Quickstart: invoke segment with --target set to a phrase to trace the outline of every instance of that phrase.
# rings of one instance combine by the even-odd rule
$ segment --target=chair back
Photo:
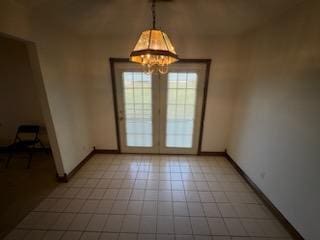
[[[16,136],[16,140],[22,141],[27,140],[33,140],[33,141],[38,139],[38,135],[40,128],[40,126],[36,125],[20,125],[18,128]]]
[[[36,125],[20,125],[18,128],[18,133],[38,133],[40,129],[40,126]]]

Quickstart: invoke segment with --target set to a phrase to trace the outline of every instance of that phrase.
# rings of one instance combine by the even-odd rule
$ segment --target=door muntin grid
[[[165,146],[175,148],[192,148],[193,146],[194,131],[196,108],[197,91],[198,79],[198,74],[193,72],[168,72],[167,93],[167,103],[166,126],[166,141]]]
[[[124,105],[124,115],[125,127],[126,143],[127,147],[153,147],[153,142],[152,99],[152,76],[145,74],[142,72],[122,72],[123,85]]]

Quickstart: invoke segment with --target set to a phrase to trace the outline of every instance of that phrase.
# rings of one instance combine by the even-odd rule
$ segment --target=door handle
[[[123,121],[124,120],[124,116],[123,111],[119,111],[119,121]]]

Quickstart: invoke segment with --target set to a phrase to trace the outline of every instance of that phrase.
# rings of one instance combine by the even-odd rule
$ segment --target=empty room
[[[0,0],[0,239],[13,240],[279,240],[320,240],[320,182],[319,178],[320,161],[320,0],[62,0]]]

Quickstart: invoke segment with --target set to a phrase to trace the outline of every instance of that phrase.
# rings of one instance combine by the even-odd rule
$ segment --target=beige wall
[[[51,39],[53,46],[48,47],[46,42],[39,41],[38,48],[44,84],[48,100],[52,118],[65,172],[68,173],[84,159],[92,149],[93,145],[91,141],[91,136],[89,130],[91,117],[88,113],[88,95],[86,85],[88,81],[84,72],[82,45],[78,43],[76,39],[70,38],[57,39],[54,35]]]
[[[9,38],[1,37],[0,35],[0,80],[0,146],[7,146],[12,143],[19,125],[24,124],[35,124],[41,126],[40,137],[44,144],[48,144],[48,140],[46,135],[45,126],[41,111],[40,102],[37,93],[28,56],[28,51],[26,45],[23,43]]]
[[[244,35],[239,44],[240,48],[239,57],[239,77],[237,84],[237,96],[235,110],[233,114],[233,126],[228,146],[230,155],[304,237],[310,240],[320,239],[319,223],[320,203],[319,185],[320,111],[320,5],[320,1],[308,1],[277,20],[256,31]]]
[[[208,58],[212,59],[212,63],[208,91],[206,115],[204,125],[204,130],[202,151],[224,151],[226,147],[230,126],[230,119],[232,103],[233,89],[233,82],[236,77],[233,70],[235,65],[236,43],[232,37],[193,37],[186,39],[177,35],[171,34],[170,36],[175,44],[178,53],[181,58]],[[127,58],[135,43],[137,36],[125,36],[121,37],[87,39],[86,67],[87,77],[89,80],[88,85],[88,89],[90,89],[91,103],[91,130],[95,146],[100,149],[116,149],[116,129],[114,119],[114,115],[109,59],[111,57],[122,57]]]

